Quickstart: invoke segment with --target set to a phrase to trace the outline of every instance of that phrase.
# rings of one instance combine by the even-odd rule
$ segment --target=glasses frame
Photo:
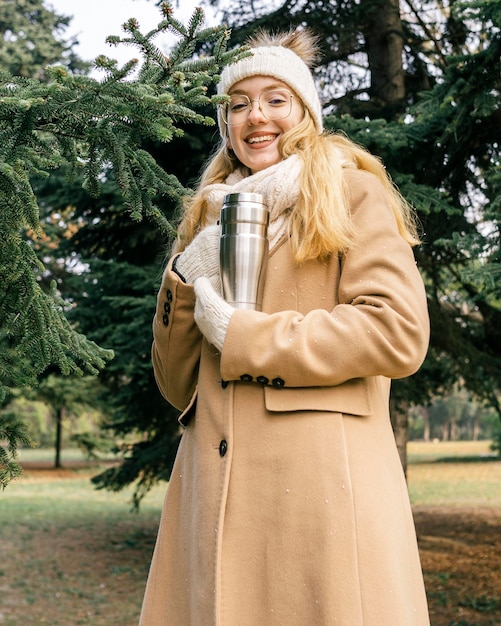
[[[285,119],[291,115],[292,111],[293,99],[297,96],[288,90],[279,88],[281,89],[269,89],[262,91],[259,95],[258,99],[251,99],[245,94],[237,94],[240,96],[248,100],[247,109],[247,117],[252,111],[252,106],[254,102],[257,102],[260,111],[267,121],[275,121]],[[289,97],[289,109],[287,114],[282,117],[270,117],[265,114],[261,105],[261,98],[263,94],[277,92],[282,92],[282,91],[287,93]],[[226,103],[221,104],[221,116],[224,123],[228,126],[234,126],[243,123],[244,120],[236,122],[228,122],[228,107],[230,103],[226,101]],[[230,98],[232,94],[225,94]]]

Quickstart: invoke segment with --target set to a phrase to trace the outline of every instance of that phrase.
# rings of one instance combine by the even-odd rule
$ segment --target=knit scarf
[[[286,227],[286,217],[288,210],[294,206],[298,198],[302,165],[301,161],[297,155],[291,155],[286,159],[254,174],[246,176],[242,170],[238,169],[231,173],[223,183],[217,183],[207,186],[203,189],[202,194],[208,206],[208,223],[214,223],[219,219],[220,211],[225,195],[232,193],[258,193],[263,196],[263,200],[270,212],[270,221],[268,231],[268,236],[271,248],[275,245],[285,231]]]

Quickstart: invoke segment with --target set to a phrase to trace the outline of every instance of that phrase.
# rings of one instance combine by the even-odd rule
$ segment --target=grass
[[[489,441],[469,441],[465,442],[408,442],[408,469],[407,474],[409,491],[412,504],[418,506],[488,507],[501,508],[501,459],[492,454]]]
[[[165,485],[154,488],[143,501],[140,514],[131,511],[132,489],[127,489],[118,493],[95,489],[90,482],[87,469],[87,476],[83,471],[75,472],[73,478],[48,478],[46,472],[44,478],[31,478],[29,472],[26,477],[10,485],[1,496],[3,505],[0,509],[0,525],[11,515],[15,515],[17,520],[24,520],[28,524],[33,524],[50,516],[51,520],[65,519],[75,524],[86,524],[90,516],[97,516],[110,522],[126,518],[134,519],[140,516],[158,515],[166,488]]]
[[[34,463],[38,465],[45,464],[51,467],[53,466],[55,457],[55,450],[52,448],[21,448],[19,451],[19,459],[22,463],[26,463],[30,464]],[[66,448],[61,451],[61,462],[64,467],[65,464],[84,463],[88,462],[88,458],[80,448]],[[117,458],[110,454],[105,460],[113,460]]]
[[[501,461],[472,463],[468,462],[444,463],[425,463],[408,466],[408,486],[412,504],[421,506],[490,507],[501,508]]]
[[[2,548],[0,567],[0,625],[5,626],[23,626],[31,624],[50,624],[54,626],[77,626],[81,624],[96,626],[137,626],[141,601],[159,521],[166,485],[158,485],[144,498],[140,513],[132,511],[132,488],[117,493],[95,490],[89,478],[100,471],[99,467],[89,468],[77,451],[64,451],[63,462],[84,463],[76,469],[57,470],[51,469],[36,470],[26,469],[22,477],[11,484],[0,495],[0,544]],[[22,452],[22,462],[47,466],[47,451],[27,450]]]
[[[489,460],[496,457],[491,449],[491,441],[485,440],[481,441],[450,441],[442,442],[434,441],[430,442],[418,441],[412,441],[408,443],[407,450],[408,462],[412,464],[426,462],[462,460],[469,461]]]
[[[138,518],[138,514],[132,511],[132,487],[116,492],[96,489],[90,481],[90,477],[99,473],[105,466],[90,462],[77,450],[68,450],[63,453],[63,467],[60,471],[53,468],[53,459],[47,450],[29,449],[21,452],[20,461],[26,465],[22,478],[12,483],[0,497],[5,504],[0,510],[0,524],[9,510],[8,515],[15,515],[17,520],[24,520],[28,524],[33,524],[50,516],[50,520],[65,520],[75,525],[87,524],[89,516],[95,516],[112,524],[118,520]],[[167,487],[164,483],[153,488],[142,502],[140,517],[158,517]],[[65,463],[70,469],[65,470]],[[32,470],[33,465],[38,469]]]
[[[54,626],[77,626],[81,624],[96,626],[136,626],[160,516],[166,485],[158,485],[144,499],[139,513],[133,512],[131,506],[132,488],[116,493],[96,490],[88,479],[101,468],[89,468],[81,454],[74,450],[63,450],[63,463],[76,465],[76,469],[35,471],[29,468],[34,464],[50,468],[54,459],[52,451],[22,450],[21,461],[27,468],[25,474],[0,493],[0,544],[2,548],[0,567],[0,625],[5,626],[25,626],[45,623]],[[408,482],[412,504],[417,507],[439,506],[501,509],[501,460],[489,460],[489,442],[439,443],[410,442],[408,450]]]

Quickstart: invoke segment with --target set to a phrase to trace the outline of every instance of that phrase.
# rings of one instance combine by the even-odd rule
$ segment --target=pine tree
[[[223,17],[232,27],[232,41],[241,41],[259,26],[274,30],[307,25],[320,35],[323,50],[316,74],[325,106],[325,127],[344,133],[380,157],[405,197],[416,207],[422,227],[423,244],[415,253],[427,287],[432,330],[430,350],[424,365],[417,375],[392,385],[392,402],[395,415],[403,416],[402,428],[406,430],[406,406],[425,402],[464,383],[471,394],[498,410],[501,374],[501,274],[499,270],[501,181],[500,168],[501,116],[499,105],[501,66],[501,3],[484,0],[459,0],[447,4],[434,0],[417,3],[400,0],[332,0],[324,3],[313,0],[284,0],[270,4],[262,0],[250,3],[238,0],[223,3],[213,0],[210,4],[223,6]],[[401,452],[405,458],[405,432]]]
[[[214,125],[214,119],[196,111],[218,100],[207,91],[217,79],[222,66],[246,52],[226,50],[229,33],[225,27],[203,28],[203,11],[197,8],[186,27],[176,19],[168,2],[162,2],[160,9],[162,19],[157,28],[145,35],[140,32],[137,21],[133,18],[124,25],[125,37],[109,37],[110,43],[132,45],[139,49],[144,60],[135,77],[136,60],[132,60],[121,67],[112,59],[102,56],[95,61],[104,74],[102,81],[73,73],[63,66],[47,67],[44,80],[14,76],[4,71],[0,77],[0,322],[0,403],[12,387],[36,385],[37,377],[51,366],[66,374],[96,374],[112,356],[112,352],[89,340],[71,325],[66,315],[71,304],[62,300],[54,284],[49,292],[42,291],[39,280],[45,270],[24,233],[31,232],[42,238],[44,230],[32,181],[34,177],[49,176],[50,172],[65,163],[74,176],[82,174],[85,188],[92,196],[99,196],[102,178],[111,168],[123,198],[122,219],[147,220],[168,238],[174,228],[157,206],[156,198],[168,197],[177,203],[186,191],[176,177],[163,170],[143,145],[147,140],[166,144],[182,134],[181,124]],[[168,30],[178,35],[179,41],[167,57],[152,43],[156,35]],[[201,43],[211,46],[211,55],[193,55]]]
[[[147,221],[139,222],[121,219],[120,198],[113,180],[113,171],[109,171],[102,183],[102,191],[98,198],[89,197],[77,180],[69,185],[62,171],[37,185],[37,193],[52,229],[61,227],[63,237],[51,237],[50,246],[57,242],[57,249],[50,254],[55,257],[55,263],[45,264],[47,270],[53,271],[64,297],[75,305],[68,314],[72,323],[91,340],[114,351],[114,357],[98,375],[104,389],[99,398],[106,419],[101,433],[80,433],[79,441],[87,452],[104,451],[106,445],[122,458],[121,464],[104,472],[92,480],[98,487],[116,490],[135,482],[134,502],[136,506],[151,485],[159,480],[168,480],[179,437],[178,412],[163,399],[154,380],[150,354],[152,339],[151,321],[167,251],[172,243]],[[166,144],[148,142],[148,150],[161,166],[177,176],[183,185],[191,183],[197,177],[213,140],[214,128],[192,127],[184,125],[184,136]],[[169,220],[176,220],[176,204],[168,198],[158,198],[158,206]],[[60,269],[61,260],[70,262],[77,256],[82,270],[62,277]]]

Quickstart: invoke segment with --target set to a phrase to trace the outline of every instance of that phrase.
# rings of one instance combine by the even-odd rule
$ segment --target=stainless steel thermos
[[[269,220],[269,212],[260,194],[250,193],[233,193],[225,196],[221,210],[220,218],[221,228],[220,251],[220,265],[223,293],[224,299],[235,308],[261,310],[263,289],[266,272],[269,247],[267,232]]]

